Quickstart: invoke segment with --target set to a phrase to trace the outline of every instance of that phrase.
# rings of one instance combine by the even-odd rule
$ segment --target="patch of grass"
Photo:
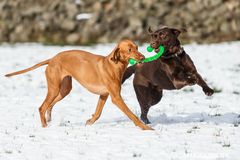
[[[226,147],[230,147],[231,146],[230,143],[225,143],[221,146]]]
[[[213,105],[209,105],[209,108],[219,108],[220,106],[221,105],[214,104]]]
[[[200,127],[198,126],[193,126],[192,129],[200,129]]]
[[[139,154],[133,153],[133,157],[141,157],[143,155]]]
[[[221,112],[220,114],[218,108],[214,113],[210,114],[208,114],[208,116],[213,117],[215,117],[222,116]]]
[[[194,89],[192,88],[184,88],[183,91],[186,92],[194,92]]]
[[[30,138],[34,138],[36,136],[31,134],[29,136]]]
[[[5,153],[10,154],[14,153],[10,150],[5,150]]]
[[[192,133],[192,129],[190,129],[186,131],[188,132],[186,133]]]
[[[221,114],[219,113],[217,113],[212,116],[218,117],[216,116],[221,116]]]
[[[222,91],[222,89],[214,87],[213,86],[214,93],[221,93]]]
[[[240,118],[239,120],[240,116],[239,114],[237,117],[237,119],[234,124],[234,127],[238,127],[240,123]]]
[[[213,134],[215,135],[213,136],[220,137],[222,133],[222,129],[220,128],[215,130],[217,131]]]
[[[233,94],[240,95],[240,92],[236,91],[233,91]]]

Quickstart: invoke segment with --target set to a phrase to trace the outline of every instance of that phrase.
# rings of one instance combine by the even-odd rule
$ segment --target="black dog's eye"
[[[159,32],[160,37],[161,36],[165,34],[164,32]]]
[[[166,38],[166,36],[168,36],[166,32],[160,32],[159,35],[161,38]]]

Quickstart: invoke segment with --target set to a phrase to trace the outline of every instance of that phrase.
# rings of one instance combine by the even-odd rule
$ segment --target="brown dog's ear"
[[[151,28],[151,26],[149,26],[148,31],[149,34],[152,34],[153,32]]]
[[[113,57],[111,57],[111,60],[115,63],[117,64],[120,59],[120,54],[119,49],[117,46],[113,51]]]

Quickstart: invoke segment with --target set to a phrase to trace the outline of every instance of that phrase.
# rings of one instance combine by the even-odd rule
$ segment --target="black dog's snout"
[[[159,45],[155,42],[151,42],[150,45],[152,48],[157,48],[158,46]]]

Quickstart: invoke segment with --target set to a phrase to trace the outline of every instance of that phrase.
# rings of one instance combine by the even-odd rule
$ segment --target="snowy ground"
[[[240,110],[240,42],[206,45],[198,45],[194,44],[184,46],[185,50],[189,53],[202,76],[206,79],[209,85],[219,91],[208,99],[198,86],[188,87],[178,91],[165,91],[162,101],[150,109],[149,118],[155,131],[142,131],[137,127],[108,100],[101,117],[93,126],[85,126],[85,121],[90,118],[96,107],[98,96],[92,94],[83,88],[74,81],[72,93],[53,108],[53,119],[50,125],[45,129],[41,128],[38,109],[46,94],[46,84],[44,74],[45,66],[28,73],[10,78],[2,76],[7,73],[28,67],[36,63],[51,57],[60,51],[71,49],[81,49],[104,55],[108,54],[114,48],[114,44],[87,47],[75,46],[44,46],[36,44],[0,45],[0,160],[11,160],[77,160],[134,159],[162,160],[179,159],[199,159],[204,160],[221,159],[237,160],[240,156]],[[132,85],[132,77],[122,86],[122,95],[132,111],[139,116],[140,110]],[[141,46],[140,51],[147,54],[145,50],[146,46]]]

